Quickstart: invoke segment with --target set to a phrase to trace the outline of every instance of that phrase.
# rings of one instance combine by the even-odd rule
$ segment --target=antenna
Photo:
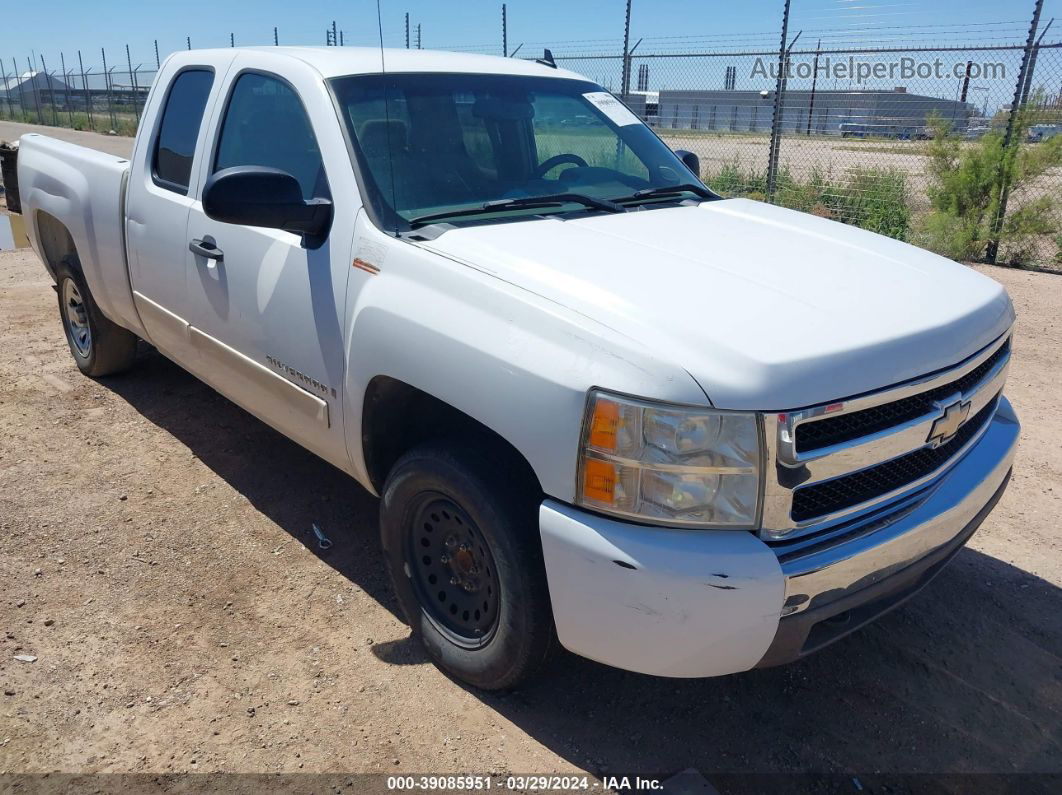
[[[538,63],[556,69],[557,67],[551,51],[549,48],[545,48],[544,53],[542,58],[536,59],[536,63]]]

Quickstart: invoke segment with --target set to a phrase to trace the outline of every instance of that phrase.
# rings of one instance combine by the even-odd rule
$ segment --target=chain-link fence
[[[1040,4],[1034,0],[1032,21],[983,29],[972,43],[930,44],[938,29],[875,30],[879,46],[859,46],[827,32],[820,36],[790,35],[783,17],[781,36],[761,33],[699,40],[681,37],[622,43],[589,40],[552,45],[556,65],[581,73],[614,91],[671,146],[698,154],[702,178],[721,194],[759,199],[852,224],[930,248],[955,259],[983,259],[1062,268],[1062,41],[1045,41],[1038,20]],[[135,66],[126,49],[122,63],[108,65],[106,52],[92,67],[62,59],[57,69],[30,61],[0,60],[0,118],[125,134],[134,132],[156,69]],[[543,46],[529,43],[509,47],[503,27],[502,43],[439,48],[536,58]],[[420,26],[410,27],[407,14],[405,46],[419,45]],[[344,42],[333,22],[328,42]]]
[[[156,74],[156,68],[94,65],[87,67],[63,63],[59,69],[33,68],[31,63],[20,68],[16,60],[12,59],[5,63],[0,59],[0,119],[125,135],[135,134],[147,94]]]
[[[591,76],[609,86],[674,149],[692,151],[700,158],[702,179],[721,194],[764,200],[852,224],[927,247],[958,259],[984,258],[994,238],[999,240],[998,260],[1058,267],[1062,260],[1062,44],[1034,46],[1022,77],[1027,47],[1011,44],[970,47],[806,49],[726,50],[676,54],[634,53],[628,60],[628,77],[623,76],[623,55],[557,55],[557,65]],[[1010,112],[1020,75],[1022,79],[1017,115]]]

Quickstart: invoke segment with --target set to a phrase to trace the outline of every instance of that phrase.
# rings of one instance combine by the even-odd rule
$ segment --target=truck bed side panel
[[[52,216],[65,226],[73,241],[89,287],[102,312],[112,321],[142,335],[143,331],[134,306],[127,267],[124,231],[124,197],[129,164],[128,160],[37,134],[26,134],[20,140],[19,181],[31,244],[51,269],[55,263],[47,263],[39,226],[42,212]]]

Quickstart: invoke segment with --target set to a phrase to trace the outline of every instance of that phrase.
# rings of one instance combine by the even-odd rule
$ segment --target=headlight
[[[612,395],[595,390],[590,393],[583,425],[578,478],[577,499],[582,506],[608,513],[669,525],[753,529],[757,525],[760,494],[760,435],[756,414],[667,405]]]

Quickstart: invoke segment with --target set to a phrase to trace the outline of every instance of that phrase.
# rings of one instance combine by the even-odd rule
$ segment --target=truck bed
[[[124,229],[125,214],[124,205],[129,163],[127,159],[34,133],[21,137],[18,166],[18,179],[23,205],[35,209],[26,222],[31,243],[52,274],[57,261],[53,251],[63,250],[54,236],[62,233],[55,220],[69,231],[88,285],[102,312],[111,320],[139,334],[143,331],[134,307],[128,273]]]

